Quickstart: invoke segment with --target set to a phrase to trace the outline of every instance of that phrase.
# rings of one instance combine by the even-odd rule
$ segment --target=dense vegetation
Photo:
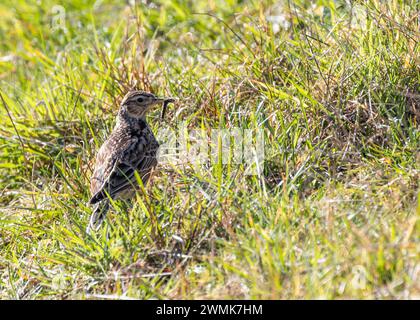
[[[84,298],[402,298],[419,297],[419,146],[420,96],[419,3],[415,1],[236,1],[145,1],[134,5],[116,1],[44,1],[2,0],[0,10],[0,299]],[[84,231],[90,214],[88,185],[95,153],[112,128],[119,103],[126,92],[134,87],[179,99],[162,122],[158,108],[147,118],[156,134],[167,128],[199,129],[203,131],[238,128],[264,131],[264,164],[254,175],[246,175],[246,167],[233,161],[213,161],[210,165],[196,166],[188,161],[160,163],[146,193],[131,204],[117,202],[100,232],[89,237]]]

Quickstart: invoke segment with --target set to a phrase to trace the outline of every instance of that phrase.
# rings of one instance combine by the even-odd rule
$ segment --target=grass
[[[161,1],[132,5],[109,1],[65,1],[60,8],[54,1],[3,1],[0,5],[0,152],[0,299],[178,298],[272,299],[341,298],[386,299],[419,298],[419,162],[420,80],[419,57],[419,5],[414,1],[358,1],[353,8],[345,1]],[[228,152],[227,163],[213,161],[210,166],[195,167],[190,161],[160,163],[146,194],[130,204],[116,202],[102,229],[91,237],[84,232],[90,214],[88,185],[95,153],[112,128],[120,100],[132,87],[179,98],[175,107],[169,107],[165,121],[160,121],[158,109],[148,119],[156,134],[165,128],[212,129],[263,129],[265,165],[254,175],[246,175],[246,167],[235,164]]]

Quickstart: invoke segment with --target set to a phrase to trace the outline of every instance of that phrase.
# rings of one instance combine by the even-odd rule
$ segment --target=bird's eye
[[[140,103],[141,103],[145,100],[141,97],[139,97],[138,99],[137,97],[137,102]]]

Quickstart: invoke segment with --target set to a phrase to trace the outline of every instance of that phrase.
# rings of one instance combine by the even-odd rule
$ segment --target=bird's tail
[[[90,220],[86,230],[87,233],[90,234],[91,230],[97,231],[101,225],[106,216],[106,214],[109,209],[109,202],[108,200],[104,200],[99,202],[94,205],[93,212],[90,218]]]

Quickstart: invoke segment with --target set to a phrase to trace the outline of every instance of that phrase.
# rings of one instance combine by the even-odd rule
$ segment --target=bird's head
[[[130,117],[139,119],[145,117],[147,113],[154,105],[166,102],[172,102],[175,100],[171,98],[164,98],[156,97],[154,94],[142,91],[132,91],[127,93],[123,99],[121,103],[121,107],[120,112],[122,112]]]

